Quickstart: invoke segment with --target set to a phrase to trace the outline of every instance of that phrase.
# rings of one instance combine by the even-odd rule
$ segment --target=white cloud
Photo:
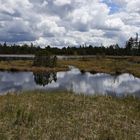
[[[112,18],[108,19],[105,21],[106,25],[109,29],[115,29],[113,30],[117,29],[115,30],[121,30],[121,29],[124,25],[124,24],[120,18]]]
[[[130,0],[132,1],[128,1],[126,6],[126,10],[132,12],[138,12],[140,15],[140,0]]]
[[[71,2],[71,0],[54,0],[54,4],[58,6],[62,6],[68,4],[72,3]]]
[[[88,44],[97,45],[103,44],[106,45],[114,43],[124,44],[126,40],[137,32],[140,33],[140,0],[109,0],[111,1],[103,0],[23,0],[25,1],[17,0],[0,0],[0,41],[3,42],[5,41],[13,43],[20,42],[33,42],[39,45],[43,45],[48,44],[54,46],[59,46],[59,47],[71,45],[78,45],[86,43]],[[118,11],[113,10],[115,5],[117,5]]]
[[[65,32],[65,28],[57,25],[57,24],[54,19],[56,18],[52,19],[47,17],[41,21],[37,26],[38,30],[42,30],[41,34],[42,32],[42,36],[45,36],[43,35],[48,36],[46,35],[51,36],[59,36],[64,34]]]

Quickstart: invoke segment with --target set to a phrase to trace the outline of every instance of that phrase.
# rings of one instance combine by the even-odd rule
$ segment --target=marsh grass
[[[122,57],[105,57],[101,58],[95,57],[97,58],[93,58],[84,60],[83,59],[79,60],[70,60],[64,61],[66,60],[61,60],[61,61],[60,65],[66,67],[69,65],[73,65],[84,71],[88,71],[96,73],[98,72],[105,73],[115,74],[128,73],[134,74],[136,76],[140,77],[140,63],[137,62],[140,62],[140,57]],[[138,63],[135,63],[136,62]]]
[[[81,140],[118,140],[139,140],[140,136],[140,99],[136,99],[132,97],[122,98],[124,99],[115,98],[107,96],[93,96],[75,95],[71,93],[47,93],[39,91],[32,92],[28,92],[20,94],[13,94],[4,96],[0,96],[0,140],[6,140],[10,139],[15,140],[29,140],[71,140],[75,139],[76,140],[80,139]]]
[[[96,72],[100,72],[114,74],[129,73],[133,74],[138,77],[140,77],[140,57],[136,56],[138,57],[131,56],[131,57],[108,56],[105,56],[101,57],[98,56],[94,58],[70,59],[71,60],[58,60],[57,67],[53,68],[45,67],[39,67],[33,66],[33,61],[25,60],[4,61],[0,61],[0,70],[19,71],[27,71],[40,72],[45,71],[43,72],[51,71],[55,71],[55,72],[59,71],[63,71],[68,70],[68,66],[71,65],[72,65],[78,68],[83,71],[88,71],[96,73]]]
[[[57,71],[68,70],[68,68],[66,67],[58,66],[53,68],[40,66],[35,66],[33,65],[33,61],[31,60],[15,60],[11,61],[0,61],[0,71],[28,71],[37,72],[41,72],[45,71],[43,72],[53,71]]]

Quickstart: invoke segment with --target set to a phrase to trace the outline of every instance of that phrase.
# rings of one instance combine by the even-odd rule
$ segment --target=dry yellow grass
[[[123,73],[128,72],[134,74],[136,76],[140,77],[140,59],[139,59],[140,57],[134,58],[136,59],[134,62],[134,59],[130,57],[123,59],[124,58],[120,59],[115,58],[117,57],[112,58],[108,57],[110,58],[104,57],[106,58],[95,58],[89,59],[73,60],[61,60],[60,65],[65,67],[69,65],[73,65],[79,68],[80,69],[86,71],[95,72],[112,73],[110,74]]]
[[[136,76],[140,77],[140,57],[103,57],[99,56],[91,59],[83,59],[77,60],[79,59],[67,60],[58,60],[58,64],[56,68],[35,67],[31,65],[34,62],[30,61],[24,61],[20,60],[12,61],[0,61],[0,70],[7,70],[28,71],[34,71],[32,72],[41,71],[61,71],[68,70],[68,66],[71,65],[75,66],[82,70],[87,71],[94,72],[98,72],[111,73],[111,74],[128,72],[133,74]]]
[[[29,60],[15,60],[13,61],[0,61],[0,70],[3,71],[5,70],[10,71],[32,71],[34,72],[45,71],[43,72],[48,71],[58,71],[67,70],[67,67],[63,67],[59,66],[54,68],[39,67],[33,66],[33,61]]]
[[[38,91],[34,92],[27,92],[20,95],[12,95],[0,96],[0,140],[6,140],[10,139],[15,140],[52,140],[94,140],[139,140],[140,136],[140,99],[135,99],[131,97],[128,97],[124,99],[119,99],[110,97],[96,96],[91,96],[75,95],[71,93],[42,93]]]

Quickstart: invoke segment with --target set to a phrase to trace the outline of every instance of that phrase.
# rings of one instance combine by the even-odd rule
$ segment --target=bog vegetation
[[[37,66],[37,67],[41,66],[44,67],[48,67],[52,68],[57,66],[57,57],[48,53],[47,51],[38,51],[40,52],[36,52],[38,53],[36,54],[33,62],[33,66]]]
[[[33,92],[29,92],[22,94],[18,95],[14,94],[12,95],[0,96],[0,140],[9,140],[7,139],[15,140],[66,140],[73,139],[77,140],[79,139],[84,140],[88,140],[92,139],[97,140],[139,140],[140,136],[140,100],[132,97],[128,97],[123,99],[119,99],[111,97],[94,96],[94,97],[79,95],[75,95],[71,93],[44,93],[37,91]]]

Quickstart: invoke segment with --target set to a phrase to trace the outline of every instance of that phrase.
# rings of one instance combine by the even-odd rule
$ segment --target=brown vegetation
[[[27,92],[20,95],[13,94],[13,95],[0,96],[0,139],[3,140],[13,139],[14,140],[31,140],[29,139],[38,140],[67,140],[72,139],[79,140],[77,139],[84,140],[88,139],[101,140],[139,140],[140,136],[140,100],[129,97],[123,99],[119,99],[111,97],[95,96],[91,96],[75,95],[71,93],[42,93],[38,91],[34,92]]]
[[[119,57],[108,56],[110,57],[104,56],[98,56],[94,58],[90,58],[86,59],[87,58],[79,59],[62,60],[58,60],[57,66],[54,68],[45,67],[41,67],[33,66],[33,62],[31,61],[16,60],[14,61],[0,61],[0,70],[26,71],[31,71],[35,72],[40,71],[61,71],[68,70],[68,66],[71,65],[75,66],[84,71],[97,72],[109,73],[113,74],[120,73],[128,72],[133,74],[136,76],[140,77],[140,57]]]
[[[105,57],[97,56],[99,57],[89,59],[85,59],[77,60],[76,59],[70,60],[61,60],[61,66],[67,67],[69,65],[73,65],[84,71],[89,71],[94,73],[99,72],[115,74],[119,73],[123,73],[127,72],[135,75],[136,76],[140,77],[140,57]]]

